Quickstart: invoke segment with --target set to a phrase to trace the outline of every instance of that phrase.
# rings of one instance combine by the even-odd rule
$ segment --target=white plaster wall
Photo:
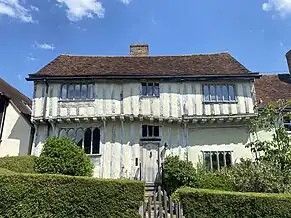
[[[232,151],[232,159],[234,163],[239,161],[240,158],[252,158],[252,152],[244,146],[250,141],[249,133],[247,127],[231,126],[199,126],[192,124],[185,127],[183,124],[174,123],[174,124],[164,123],[166,124],[155,124],[160,126],[160,132],[161,138],[160,149],[161,159],[163,156],[165,142],[168,146],[165,155],[178,155],[181,159],[185,159],[187,154],[189,159],[196,165],[201,157],[203,151]],[[58,124],[57,129],[66,128],[77,128],[81,125],[83,128],[90,127],[99,127],[101,132],[100,155],[88,155],[95,165],[94,176],[102,178],[130,178],[139,177],[139,166],[134,165],[137,157],[139,162],[142,161],[140,134],[141,122],[124,122],[123,124],[119,121],[114,122],[107,121],[104,128],[104,123],[99,122],[82,124]],[[47,132],[46,127],[43,125],[38,128],[38,135],[36,145],[34,149],[36,155],[40,154]]]
[[[28,155],[29,153],[29,145],[30,139],[31,127],[28,123],[11,103],[9,103],[7,108],[6,113],[4,124],[2,139],[2,141],[0,144],[0,157],[9,156]]]
[[[121,122],[107,122],[104,130],[104,124],[100,122],[94,123],[89,123],[77,125],[71,124],[58,124],[56,128],[59,130],[62,128],[71,129],[69,128],[74,128],[77,130],[80,126],[84,129],[88,127],[98,127],[100,130],[100,155],[88,155],[95,166],[94,171],[94,177],[107,178],[133,178],[137,175],[140,175],[137,172],[139,166],[135,166],[135,158],[141,159],[139,141],[140,137],[140,123],[124,123],[122,126]],[[35,141],[33,145],[32,152],[33,155],[39,156],[45,142],[47,135],[47,125],[38,125],[36,129],[35,137]],[[55,135],[51,131],[50,136],[57,136],[57,134]]]
[[[180,117],[183,115],[218,115],[254,113],[253,94],[252,82],[235,82],[238,103],[216,104],[203,104],[202,83],[196,82],[160,82],[160,97],[145,98],[140,96],[140,89],[141,83],[137,82],[126,82],[122,83],[115,81],[103,83],[99,82],[94,83],[94,87],[95,99],[83,101],[59,101],[61,84],[55,83],[50,83],[49,86],[46,113],[46,118],[60,116],[66,117],[73,116],[107,116],[125,114],[140,115],[138,114],[160,117]],[[45,84],[38,82],[36,89],[34,104],[34,117],[40,117],[43,115],[43,107],[45,91]]]

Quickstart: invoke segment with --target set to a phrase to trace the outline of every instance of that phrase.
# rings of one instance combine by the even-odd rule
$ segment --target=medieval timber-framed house
[[[95,165],[94,176],[104,178],[117,178],[121,177],[141,179],[147,182],[154,182],[159,174],[161,164],[165,154],[178,155],[182,158],[187,158],[195,163],[201,160],[211,169],[216,169],[233,164],[242,157],[252,157],[251,151],[244,146],[250,141],[250,135],[246,122],[256,114],[254,110],[255,98],[254,79],[261,76],[257,73],[252,73],[228,53],[170,56],[148,56],[149,46],[144,44],[130,45],[130,56],[81,56],[61,55],[38,72],[29,76],[28,80],[34,81],[34,89],[32,121],[36,129],[32,151],[32,155],[39,155],[46,138],[52,136],[66,136],[76,141],[90,157]]]

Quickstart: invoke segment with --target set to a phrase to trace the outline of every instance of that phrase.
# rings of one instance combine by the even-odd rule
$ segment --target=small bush
[[[271,162],[265,162],[263,161],[259,163],[254,163],[250,160],[241,160],[241,162],[235,165],[229,169],[227,173],[231,178],[234,183],[235,190],[242,192],[258,192],[275,193],[279,193],[288,192],[289,187],[291,183],[287,184],[289,180],[291,182],[288,178],[286,181],[286,175],[281,172],[280,168],[275,165]]]
[[[192,186],[197,183],[196,182],[196,172],[194,167],[193,166],[192,162],[184,160],[180,160],[178,156],[169,156],[165,158],[164,167],[164,182],[165,189],[168,193],[172,193],[177,189],[182,186]]]
[[[185,218],[200,217],[204,218],[213,217],[221,218],[226,217],[254,217],[261,218],[269,217],[278,218],[291,217],[291,195],[285,194],[250,193],[230,192],[204,189],[182,188],[175,192],[174,198],[179,200],[182,204]]]
[[[20,173],[33,173],[35,172],[34,167],[35,169],[35,165],[36,157],[34,156],[15,156],[13,157],[6,157],[0,158],[0,168],[4,168],[9,170],[12,171]]]
[[[56,174],[60,174],[76,176],[92,176],[93,170],[93,165],[83,150],[74,143],[67,138],[50,138],[45,141],[44,147],[40,156],[36,161],[36,171],[40,173]]]
[[[199,177],[198,183],[196,186],[192,186],[195,188],[208,189],[212,189],[229,191],[233,191],[235,188],[234,183],[229,175],[224,171],[219,171],[215,172],[207,172],[202,176]]]
[[[17,217],[29,218],[34,217],[52,217],[56,218],[87,217],[119,217],[130,218],[139,217],[138,211],[144,198],[144,185],[142,182],[125,180],[113,180],[97,179],[82,177],[76,177],[60,175],[28,174],[16,174],[14,175],[4,175],[0,176],[0,217],[12,218]]]

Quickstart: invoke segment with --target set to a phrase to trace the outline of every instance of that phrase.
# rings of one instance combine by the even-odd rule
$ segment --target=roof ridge
[[[227,51],[222,51],[224,52],[206,53],[188,54],[169,55],[157,55],[139,56],[121,55],[84,55],[66,54],[60,54],[59,56],[79,57],[112,57],[133,58],[156,57],[182,57],[199,56],[216,55],[226,54],[230,55],[231,54]]]

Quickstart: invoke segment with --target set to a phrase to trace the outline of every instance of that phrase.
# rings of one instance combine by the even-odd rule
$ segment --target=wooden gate
[[[164,189],[163,191],[161,187],[162,186],[158,186],[158,189],[153,192],[153,195],[148,197],[145,201],[140,209],[140,214],[142,218],[184,218],[183,213],[183,211],[180,203],[175,203],[170,195],[169,197]]]

